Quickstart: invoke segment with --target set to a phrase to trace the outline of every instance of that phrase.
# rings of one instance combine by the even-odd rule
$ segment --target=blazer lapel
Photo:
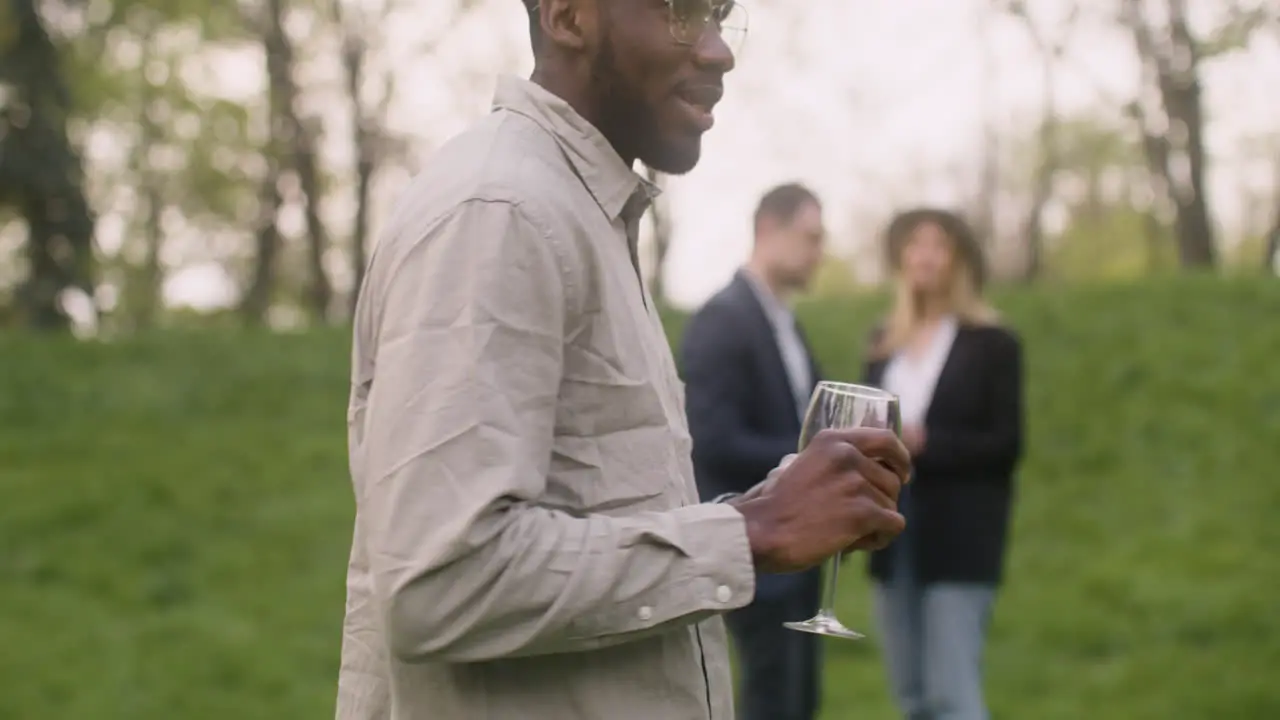
[[[765,370],[778,388],[784,392],[789,407],[794,405],[793,395],[790,382],[773,327],[749,279],[740,270],[735,276],[733,283],[738,300],[753,319],[756,331],[756,341],[765,365]],[[796,417],[796,426],[800,420]]]
[[[971,336],[967,325],[961,324],[957,327],[955,336],[939,374],[925,415],[926,419],[931,419],[940,400],[945,403],[946,397],[961,379],[959,375],[962,366],[961,361],[956,359],[963,353],[967,352],[968,342]]]
[[[801,325],[797,322],[797,333],[805,350],[806,355],[810,371],[811,386],[809,389],[811,393],[819,382],[824,379],[822,376],[822,371],[818,363],[806,333]]]

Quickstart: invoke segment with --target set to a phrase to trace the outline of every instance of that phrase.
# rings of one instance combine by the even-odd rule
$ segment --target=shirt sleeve
[[[754,575],[743,516],[730,506],[706,504],[622,517],[576,516],[540,505],[550,467],[564,348],[571,257],[525,209],[511,202],[472,199],[413,239],[384,267],[370,276],[377,301],[374,375],[365,421],[360,513],[365,514],[369,563],[392,654],[405,662],[470,662],[539,654],[578,652],[629,641],[746,605],[754,594]]]

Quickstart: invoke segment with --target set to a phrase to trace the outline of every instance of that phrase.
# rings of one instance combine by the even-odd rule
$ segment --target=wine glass
[[[900,407],[897,396],[879,389],[858,385],[825,381],[818,384],[813,394],[801,429],[799,449],[803,450],[817,433],[823,429],[865,427],[890,429],[897,434],[901,433]],[[861,639],[865,636],[844,626],[836,617],[834,608],[841,557],[838,553],[828,564],[826,582],[822,605],[815,616],[802,622],[787,622],[783,625],[789,629],[848,639]]]

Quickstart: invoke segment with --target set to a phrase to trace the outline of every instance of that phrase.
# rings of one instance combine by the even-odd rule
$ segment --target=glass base
[[[865,635],[847,628],[832,614],[820,613],[811,619],[801,622],[783,622],[784,627],[793,630],[832,637],[856,640],[865,638]]]

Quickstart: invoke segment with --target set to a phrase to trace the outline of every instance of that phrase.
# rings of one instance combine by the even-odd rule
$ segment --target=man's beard
[[[697,156],[689,157],[687,152],[664,141],[658,131],[658,121],[651,106],[638,94],[631,90],[618,69],[613,43],[606,30],[592,68],[592,81],[596,89],[597,107],[599,121],[598,128],[627,162],[639,159],[654,170],[670,174],[685,174],[696,164]]]
[[[643,149],[646,144],[644,134],[647,117],[644,105],[626,91],[625,83],[618,71],[613,43],[606,32],[592,67],[592,81],[595,88],[599,129],[624,159],[631,161],[643,155]]]

